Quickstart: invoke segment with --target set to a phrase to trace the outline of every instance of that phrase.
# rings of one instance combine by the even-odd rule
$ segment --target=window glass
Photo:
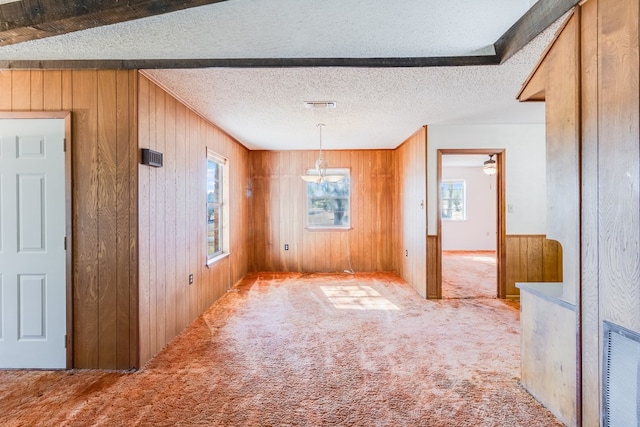
[[[348,169],[327,169],[326,175],[337,176],[339,175],[344,177],[341,181],[335,182],[307,183],[307,227],[312,228],[350,228],[350,175]],[[308,170],[306,174],[310,175],[317,174],[317,170]]]
[[[223,171],[224,165],[222,161],[210,153],[207,160],[207,259],[209,260],[222,253],[223,237],[222,229],[223,223],[223,186]]]
[[[448,180],[442,182],[440,190],[441,202],[441,218],[447,220],[466,220],[465,183],[463,180]]]

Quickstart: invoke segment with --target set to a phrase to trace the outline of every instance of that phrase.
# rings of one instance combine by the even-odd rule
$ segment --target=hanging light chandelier
[[[489,155],[490,159],[484,162],[483,171],[486,174],[491,176],[492,175],[496,174],[497,170],[497,166],[496,162],[493,158],[494,154],[490,154],[492,155]]]
[[[341,181],[344,177],[344,175],[327,175],[327,162],[323,159],[322,152],[322,129],[326,124],[317,124],[319,131],[320,138],[319,139],[320,142],[319,147],[319,157],[315,163],[315,169],[308,170],[306,175],[301,175],[301,177],[304,181],[312,183],[335,182]]]

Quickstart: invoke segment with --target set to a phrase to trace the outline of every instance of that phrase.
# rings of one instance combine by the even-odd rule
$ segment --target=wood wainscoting
[[[515,286],[515,282],[562,282],[563,278],[562,265],[562,246],[556,241],[547,239],[545,235],[506,235],[506,255],[507,297],[519,296],[519,290]]]
[[[142,74],[139,83],[139,144],[141,148],[149,148],[164,153],[164,167],[156,168],[139,165],[139,243],[140,247],[139,270],[139,305],[140,367],[248,272],[251,241],[251,224],[247,189],[250,178],[249,151],[230,136],[189,109],[182,103]],[[230,256],[206,266],[206,189],[207,147],[228,160],[229,180],[229,230]],[[189,284],[189,274],[193,274],[193,284]]]
[[[129,369],[137,365],[137,320],[137,132],[136,117],[137,71],[94,70],[78,71],[0,71],[0,111],[72,111],[73,237],[73,368]]]

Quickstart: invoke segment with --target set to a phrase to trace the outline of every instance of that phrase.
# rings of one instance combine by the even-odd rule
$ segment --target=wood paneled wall
[[[427,265],[435,245],[431,244],[427,247],[427,228],[426,157],[427,128],[423,127],[399,146],[394,153],[395,175],[395,190],[393,204],[396,208],[393,245],[393,259],[396,272],[424,298],[438,298],[436,284],[432,282],[427,283]],[[432,273],[429,277],[436,277]]]
[[[251,201],[253,238],[252,253],[252,267],[254,271],[340,272],[350,268],[349,255],[351,259],[351,266],[356,272],[369,271],[393,271],[392,249],[394,204],[393,193],[394,162],[392,150],[368,150],[364,151],[325,151],[324,156],[330,167],[350,168],[351,178],[351,231],[311,231],[306,229],[306,184],[300,177],[305,170],[313,166],[318,156],[318,151],[251,151],[250,156],[251,161],[252,193]],[[289,251],[284,250],[284,244],[289,244]]]
[[[137,152],[136,108],[137,76],[135,71],[0,71],[0,111],[72,111],[73,177],[73,327],[74,368],[128,369],[136,366],[137,356]]]
[[[519,290],[514,285],[518,282],[561,282],[563,278],[562,261],[562,246],[556,241],[547,239],[545,235],[506,235],[506,271],[507,281],[506,296],[519,295]]]
[[[639,46],[639,23],[640,3],[635,0],[590,0],[583,5],[582,45],[582,131],[583,137],[582,176],[583,182],[582,219],[583,254],[582,345],[583,425],[599,425],[602,410],[599,397],[602,393],[602,368],[600,360],[602,352],[602,322],[606,320],[640,333],[640,223],[640,205],[638,189],[640,180],[640,102],[639,81],[640,69]]]
[[[554,111],[554,125],[547,130],[558,138],[575,134],[574,120],[579,112],[581,201],[580,218],[581,287],[577,291],[580,328],[578,350],[580,366],[578,400],[581,410],[578,425],[599,426],[602,418],[602,321],[607,320],[631,330],[640,332],[640,231],[640,206],[638,189],[640,180],[640,83],[639,25],[640,5],[636,0],[586,0],[577,10],[573,25],[567,25],[560,36],[570,40],[563,56],[555,58],[559,65],[546,70],[547,79],[543,79],[547,111]],[[567,104],[567,100],[576,100],[576,109]],[[578,69],[577,73],[566,73],[571,69]],[[532,89],[530,93],[541,91]]]
[[[249,151],[222,131],[190,110],[182,103],[141,74],[139,84],[139,146],[163,152],[165,165],[160,169],[139,165],[139,242],[140,248],[139,271],[139,307],[140,365],[144,364],[166,344],[248,272],[249,268],[251,241],[251,218],[249,214],[249,198],[247,192],[250,180]],[[207,147],[227,158],[229,172],[230,256],[206,267],[206,177]],[[189,274],[194,274],[194,283],[189,285]]]

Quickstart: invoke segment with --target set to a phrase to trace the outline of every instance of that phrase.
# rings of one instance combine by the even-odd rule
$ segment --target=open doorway
[[[506,291],[504,256],[505,243],[504,210],[504,149],[460,149],[458,150],[438,150],[438,192],[439,210],[437,218],[438,224],[438,254],[437,283],[441,298],[504,298]],[[483,163],[491,158],[496,162],[496,173],[488,176],[483,170]]]

